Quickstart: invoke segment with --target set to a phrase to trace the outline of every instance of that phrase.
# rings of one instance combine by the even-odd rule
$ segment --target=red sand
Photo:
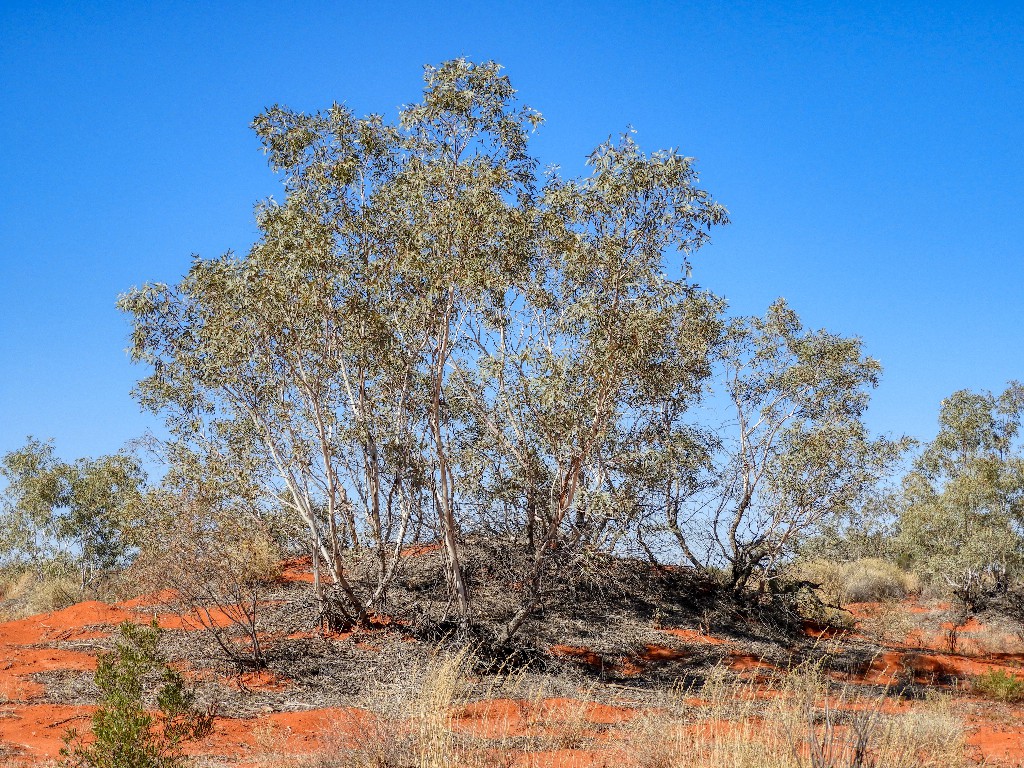
[[[19,756],[38,758],[56,758],[63,743],[63,736],[66,729],[73,727],[79,730],[87,730],[90,725],[90,718],[93,708],[55,705],[22,705],[15,707],[3,706],[0,710],[0,742]]]
[[[358,738],[373,718],[369,713],[355,708],[331,708],[310,711],[270,713],[254,718],[241,719],[219,718],[215,721],[213,733],[201,741],[190,745],[189,753],[208,755],[228,755],[241,759],[270,751],[287,754],[310,754],[324,747],[329,741],[337,740],[338,744]]]
[[[52,643],[101,638],[123,621],[147,621],[153,602],[167,602],[171,594],[115,605],[89,601],[56,612],[0,624],[0,754],[32,761],[56,757],[66,728],[87,729],[92,708],[38,703],[44,686],[29,678],[35,673],[58,670],[94,670],[96,657],[86,650],[57,650]],[[594,738],[604,746],[595,750],[562,749],[516,755],[511,765],[580,768],[624,763],[625,757],[616,748],[614,728],[638,715],[635,709],[563,699],[526,700],[498,699],[470,704],[455,713],[455,728],[482,737],[541,735],[568,738]],[[244,763],[267,753],[302,754],[361,738],[376,719],[359,709],[340,708],[283,713],[267,713],[251,719],[218,718],[211,736],[189,747],[194,754],[229,756]],[[892,646],[880,653],[854,682],[885,684],[907,679],[941,688],[956,680],[968,682],[979,674],[1000,669],[1024,677],[1024,655],[1010,653],[975,655],[944,653],[941,632],[929,647]],[[1017,766],[1024,762],[1024,709],[983,703],[994,716],[971,718],[969,742],[973,757],[987,759],[990,765]],[[637,676],[653,665],[687,660],[692,651],[649,643],[634,655],[609,659],[585,647],[553,646],[551,653],[595,669]],[[758,657],[729,647],[728,640],[681,628],[661,630],[689,644],[726,646],[728,666],[743,673],[776,668]],[[234,682],[256,689],[286,690],[291,682],[271,673],[250,674]],[[962,641],[987,630],[974,619],[960,629]],[[162,626],[194,626],[194,622],[166,614],[158,614]],[[390,617],[379,616],[372,621],[377,628],[394,623]],[[914,707],[913,702],[892,702],[893,711]],[[907,610],[920,613],[938,610],[910,604]],[[298,579],[302,565],[296,562],[291,573]],[[758,688],[753,694],[769,696],[773,692]],[[867,614],[872,606],[859,606],[858,611]],[[403,727],[389,722],[385,728]]]
[[[702,633],[697,630],[696,629],[661,629],[660,631],[673,635],[689,642],[717,645],[727,644],[727,640]]]
[[[284,561],[281,565],[281,581],[288,583],[294,583],[298,582],[309,583],[314,583],[314,576],[311,569],[312,557],[306,556]],[[328,581],[325,574],[322,572],[321,577]]]
[[[469,733],[479,737],[496,738],[547,734],[556,735],[568,725],[612,725],[626,722],[636,716],[636,710],[626,708],[562,698],[550,698],[539,701],[520,699],[493,699],[475,702],[462,707],[454,713],[454,727],[459,731]],[[592,727],[583,731],[588,737],[598,734]]]
[[[401,553],[402,557],[414,557],[432,553],[440,550],[442,546],[438,543],[427,543],[425,544],[418,544],[410,545],[402,549]]]
[[[614,665],[609,661],[608,662],[600,655],[585,647],[581,647],[562,645],[553,645],[550,650],[553,655],[572,659],[587,667],[599,671],[607,667],[610,668]]]
[[[973,728],[968,737],[968,744],[980,759],[987,761],[986,765],[1001,766],[1016,768],[1024,764],[1024,723],[1020,722],[1024,712],[1018,712],[1014,725],[982,722],[972,723]]]

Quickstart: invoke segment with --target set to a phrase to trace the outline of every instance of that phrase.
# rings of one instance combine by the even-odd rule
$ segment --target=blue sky
[[[229,248],[244,251],[255,237],[252,204],[280,191],[248,126],[255,113],[276,102],[309,111],[343,100],[358,111],[390,114],[419,96],[421,65],[463,55],[502,62],[523,99],[547,117],[534,146],[543,161],[579,173],[587,151],[630,124],[645,150],[672,146],[697,157],[703,183],[730,209],[733,220],[694,261],[696,280],[727,298],[737,313],[758,312],[783,295],[810,325],[859,336],[887,370],[869,415],[875,430],[931,437],[940,399],[958,388],[1000,389],[1009,378],[1024,378],[1024,213],[1024,5],[916,3],[325,3],[0,2],[0,134],[5,192],[0,204],[0,452],[17,447],[27,434],[54,438],[65,457],[111,452],[152,424],[129,397],[132,384],[143,372],[126,361],[128,323],[113,307],[119,292],[146,281],[173,282],[187,269],[191,253],[214,256]]]

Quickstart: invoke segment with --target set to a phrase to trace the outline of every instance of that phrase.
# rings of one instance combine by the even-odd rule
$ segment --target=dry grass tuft
[[[444,766],[463,766],[467,768],[504,768],[509,765],[505,757],[461,735],[453,727],[457,713],[470,701],[472,688],[469,678],[470,651],[466,649],[452,654],[438,656],[399,685],[381,689],[378,699],[372,703],[376,716],[362,723],[357,737],[341,728],[335,742],[313,757],[277,764],[289,768],[440,768]]]
[[[965,652],[973,653],[981,655],[1008,654],[1016,655],[1024,653],[1024,636],[1022,638],[1020,624],[1006,619],[987,620],[982,624],[968,632],[961,632],[959,638],[960,644]]]
[[[701,703],[695,704],[690,696],[681,696],[637,720],[631,743],[636,768],[931,768],[964,766],[964,725],[952,712],[947,700],[936,700],[912,713],[887,713],[884,697],[865,697],[848,688],[833,690],[817,667],[807,667],[791,673],[771,698],[767,699],[750,683],[735,683],[718,676],[700,692]]]
[[[55,575],[45,575],[41,577],[33,571],[18,571],[0,576],[0,617],[11,620],[63,609],[75,603],[81,596],[78,585],[74,579],[68,577]]]
[[[345,739],[309,759],[273,762],[276,768],[436,768],[451,766],[491,768],[530,764],[556,752],[563,764],[611,765],[638,768],[957,768],[964,765],[965,728],[947,698],[933,698],[903,712],[884,696],[866,695],[854,688],[837,686],[815,666],[805,666],[781,678],[777,687],[767,692],[754,681],[740,679],[724,668],[715,668],[700,689],[679,689],[642,708],[633,719],[609,727],[603,738],[595,739],[587,717],[588,701],[580,700],[576,709],[561,709],[557,718],[540,715],[529,722],[540,734],[560,727],[565,732],[513,743],[499,733],[471,736],[455,727],[457,717],[472,697],[465,653],[439,658],[414,678],[414,687],[389,691],[380,702],[393,711],[361,726],[358,740]],[[544,694],[535,688],[533,700],[523,699],[523,712],[543,713]]]
[[[828,602],[839,604],[899,600],[921,591],[921,583],[917,576],[901,569],[889,562],[878,558],[867,558],[845,563],[839,563],[823,560],[808,561],[798,565],[795,572],[798,577],[821,585],[822,596]]]

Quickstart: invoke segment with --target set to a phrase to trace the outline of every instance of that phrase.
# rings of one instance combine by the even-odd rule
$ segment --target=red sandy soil
[[[627,676],[635,676],[641,674],[648,668],[654,665],[683,660],[692,656],[692,651],[653,644],[647,644],[642,651],[634,655],[615,658],[607,658],[585,647],[557,645],[551,647],[550,651],[554,656],[570,659],[594,671],[601,672],[612,672]],[[751,654],[736,650],[732,650],[727,653],[726,663],[732,670],[742,672],[759,669],[777,670],[777,667]],[[696,630],[679,628],[660,630],[694,644],[727,645],[727,640],[704,634]]]
[[[402,557],[415,557],[435,552],[441,549],[440,543],[427,543],[410,545],[402,549],[401,553]]]
[[[727,640],[702,633],[698,630],[679,628],[670,628],[668,629],[661,629],[660,631],[673,635],[689,642],[717,645],[727,644]]]
[[[88,730],[92,708],[55,705],[23,704],[17,706],[4,705],[0,710],[0,756],[14,755],[20,758],[45,759],[56,758],[63,743],[62,738],[66,729],[74,727],[80,730]]]
[[[255,718],[241,719],[219,718],[215,721],[213,732],[200,742],[190,745],[189,751],[195,754],[229,756],[244,763],[269,752],[292,755],[311,754],[323,748],[326,741],[341,744],[355,742],[374,718],[367,712],[354,708],[329,708],[297,712],[282,712],[268,713]]]
[[[281,565],[282,567],[280,579],[284,582],[289,583],[314,583],[314,576],[311,570],[311,556],[305,556],[284,561]],[[321,573],[321,577],[326,579],[326,574]]]
[[[904,642],[879,653],[861,675],[841,678],[843,682],[891,685],[910,679],[917,683],[948,689],[955,682],[968,692],[970,681],[979,675],[999,669],[1024,679],[1024,654],[984,652],[984,648],[971,637],[987,629],[974,617],[959,628],[959,653],[949,653],[945,634],[953,626],[948,622],[940,624],[941,632],[930,637],[916,629]],[[1018,768],[1024,764],[1024,707],[1003,711],[1000,723],[976,716],[970,718],[968,743],[974,757],[988,765]],[[627,674],[641,672],[645,666],[653,662],[685,658],[686,652],[649,645],[638,657],[609,660],[584,647],[556,646],[550,650],[555,655],[571,658],[588,667]],[[724,660],[733,671],[744,672],[777,668],[754,655],[731,648]],[[708,635],[694,629],[661,629],[687,643],[730,646],[729,640]],[[863,638],[856,630],[835,630],[809,625],[804,630],[809,636],[835,640]],[[909,614],[934,614],[948,609],[948,605],[924,606],[911,602],[904,606]],[[880,608],[874,604],[859,604],[851,608],[855,616],[864,619]],[[886,712],[906,711],[914,705],[908,702],[894,700],[883,707]],[[755,691],[755,695],[775,695],[770,691]]]
[[[979,720],[971,723],[972,730],[968,738],[968,745],[979,759],[988,761],[985,765],[1002,766],[1009,768],[1018,768],[1024,764],[1024,728],[1021,724],[1024,711],[1016,709],[1012,724],[995,724]]]
[[[30,677],[35,673],[58,670],[94,670],[96,657],[86,650],[61,650],[52,646],[61,641],[81,641],[104,637],[123,621],[146,622],[154,613],[153,604],[168,602],[169,594],[113,605],[87,601],[64,610],[0,624],[0,760],[38,760],[56,757],[66,728],[87,729],[92,708],[41,703],[44,687]],[[481,737],[532,736],[565,737],[567,748],[518,756],[518,765],[576,768],[618,763],[613,727],[636,717],[637,711],[628,707],[583,702],[570,699],[497,699],[468,705],[455,712],[455,729]],[[359,739],[369,727],[402,727],[377,723],[373,715],[359,709],[343,708],[265,714],[249,719],[217,718],[212,735],[190,747],[196,754],[230,756],[242,766],[269,752],[297,755]],[[887,648],[874,659],[864,673],[848,682],[889,684],[912,678],[917,682],[947,687],[952,680],[968,682],[975,676],[998,668],[1024,677],[1024,654],[993,654],[949,653],[942,644],[948,625],[931,638],[921,635]],[[686,660],[701,645],[721,646],[726,663],[734,670],[754,675],[773,666],[726,639],[682,627],[661,630],[683,646],[648,644],[631,656],[609,658],[581,646],[553,646],[549,652],[593,669],[637,676],[653,666]],[[991,765],[1017,766],[1024,762],[1024,708],[990,704],[964,696],[977,711],[969,718],[971,754]],[[234,682],[248,688],[287,689],[289,681],[271,673],[253,674]],[[166,627],[196,628],[195,617],[184,619],[158,611],[157,620]],[[284,578],[303,581],[309,562],[293,561],[283,565]],[[972,635],[987,629],[973,620],[960,628],[961,648],[969,648]],[[573,738],[591,738],[606,746],[588,751],[571,748]],[[856,605],[854,615],[866,616],[877,607]],[[907,611],[919,614],[939,610],[910,604]],[[893,700],[892,712],[915,705]],[[393,623],[388,617],[374,617],[380,627]],[[756,689],[753,695],[771,695],[771,691]],[[832,639],[841,643],[843,634]]]
[[[495,699],[476,702],[462,707],[455,713],[454,727],[460,731],[487,738],[544,735],[558,735],[568,725],[612,725],[624,723],[636,716],[637,711],[633,709],[563,698],[549,698],[538,701],[532,701],[520,699]],[[592,729],[584,729],[580,733],[592,736],[599,733]]]
[[[280,579],[287,583],[314,583],[314,576],[311,570],[312,557],[308,555],[287,560],[282,562]],[[440,550],[440,543],[422,543],[405,546],[401,551],[401,557],[414,557],[431,553]],[[322,569],[320,577],[326,581],[330,581],[330,577],[326,571]]]
[[[95,658],[85,653],[47,648],[45,644],[65,640],[93,639],[107,633],[103,627],[137,617],[131,610],[98,602],[86,602],[56,612],[0,624],[0,749],[0,754],[11,753],[36,757],[55,757],[62,743],[61,739],[66,727],[87,725],[90,708],[74,707],[33,703],[44,694],[43,686],[28,677],[33,673],[56,670],[87,670],[95,668]]]

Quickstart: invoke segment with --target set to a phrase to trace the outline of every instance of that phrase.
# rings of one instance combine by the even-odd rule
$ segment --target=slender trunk
[[[411,500],[403,506],[401,522],[395,545],[391,562],[387,569],[382,571],[378,585],[370,601],[371,608],[376,608],[384,599],[386,595],[386,589],[393,579],[398,565],[401,560],[401,552],[405,540],[412,511]]]
[[[458,607],[461,628],[468,628],[470,613],[469,597],[462,569],[455,522],[449,499],[445,498],[447,483],[445,483],[441,494],[434,493],[438,505],[448,569],[449,582],[454,589]]]
[[[449,571],[449,582],[455,593],[460,619],[460,626],[464,629],[468,628],[470,616],[469,596],[461,566],[453,506],[454,490],[451,486],[451,476],[441,426],[441,397],[445,363],[449,354],[449,328],[447,318],[442,329],[434,362],[434,379],[429,418],[437,463],[438,480],[434,488],[434,495],[437,506]]]
[[[335,522],[330,520],[331,538],[330,546],[323,541],[315,518],[307,506],[303,505],[300,500],[296,499],[296,505],[310,530],[315,544],[323,560],[330,568],[331,575],[335,584],[341,589],[349,604],[356,612],[355,621],[361,624],[365,624],[367,619],[367,610],[365,605],[357,596],[346,578],[343,565],[337,544]],[[346,611],[342,610],[346,620],[352,619]]]
[[[317,607],[317,622],[322,625],[326,615],[326,608],[320,574],[320,558],[318,549],[318,545],[315,541],[311,548],[311,560],[314,582],[314,591]]]

